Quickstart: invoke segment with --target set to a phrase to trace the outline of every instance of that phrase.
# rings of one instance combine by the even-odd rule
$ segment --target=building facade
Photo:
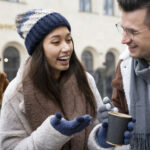
[[[18,13],[26,11],[27,9],[40,8],[50,8],[55,10],[59,12],[66,17],[69,21],[72,27],[72,34],[75,46],[75,50],[79,59],[81,60],[88,72],[90,72],[94,77],[96,81],[97,86],[102,96],[107,96],[111,97],[112,90],[111,85],[111,80],[113,79],[116,65],[120,54],[125,49],[123,45],[120,44],[121,37],[117,31],[115,24],[120,21],[120,13],[116,0],[42,0],[44,1],[36,0],[0,0],[0,57],[0,71],[6,72],[9,80],[11,81],[15,76],[18,69],[20,65],[25,59],[28,55],[24,45],[24,41],[19,36],[16,31],[15,24],[15,18]]]

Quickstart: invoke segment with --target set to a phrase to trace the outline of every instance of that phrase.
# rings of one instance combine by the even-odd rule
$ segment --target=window
[[[6,1],[15,2],[19,2],[19,0],[4,0]]]
[[[4,71],[7,75],[9,81],[10,81],[15,77],[19,67],[20,63],[20,58],[18,50],[14,47],[7,47],[4,52],[3,56],[4,60]]]
[[[105,68],[99,68],[94,72],[94,76],[96,83],[98,89],[101,94],[102,97],[108,96],[110,99],[112,95],[112,88],[111,84],[113,79],[114,79],[115,71],[115,57],[113,53],[112,52],[108,52],[106,55],[105,61],[104,66],[105,64]]]
[[[91,0],[80,0],[80,11],[87,12],[91,12]]]
[[[114,5],[113,0],[104,0],[104,14],[109,15],[113,15],[114,13]]]
[[[114,68],[115,64],[115,57],[113,53],[112,52],[108,52],[106,55],[106,60],[105,64],[107,68]]]
[[[105,81],[106,87],[106,93],[110,99],[112,95],[112,88],[111,84],[115,74],[115,57],[113,53],[112,52],[108,52],[106,55],[106,65],[105,63],[106,67],[106,71],[107,69],[106,74],[106,83]]]
[[[82,54],[82,60],[83,64],[85,67],[87,71],[88,72],[92,74],[93,72],[93,57],[92,53],[88,51],[84,51]]]

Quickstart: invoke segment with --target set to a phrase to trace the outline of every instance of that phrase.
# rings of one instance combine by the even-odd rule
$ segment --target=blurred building
[[[61,13],[68,19],[71,24],[72,28],[72,33],[75,45],[75,49],[77,54],[79,58],[83,63],[88,72],[90,72],[94,77],[96,81],[97,86],[102,96],[108,95],[110,98],[112,93],[111,82],[112,78],[113,80],[116,65],[120,54],[125,48],[120,44],[121,37],[117,31],[115,24],[120,21],[120,13],[116,0],[0,0],[0,59],[1,57],[0,66],[0,71],[6,72],[9,80],[11,81],[15,76],[18,69],[20,65],[25,59],[28,55],[25,48],[23,39],[20,38],[16,31],[15,24],[15,18],[18,13],[26,11],[27,9],[38,8],[51,8]]]

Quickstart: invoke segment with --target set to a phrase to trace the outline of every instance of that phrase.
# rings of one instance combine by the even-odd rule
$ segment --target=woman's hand
[[[118,109],[115,107],[114,106],[111,101],[108,97],[105,97],[103,100],[103,105],[99,107],[97,114],[97,120],[98,118],[99,122],[108,121],[108,115],[109,117],[108,112],[112,111],[113,112],[118,112]]]
[[[90,123],[92,119],[93,118],[89,115],[80,116],[76,118],[75,119],[70,121],[62,119],[62,114],[60,113],[56,113],[56,114],[50,121],[51,125],[58,131],[64,135],[70,136],[76,133],[81,131],[90,125]]]
[[[101,147],[106,148],[115,147],[111,145],[106,143],[107,138],[108,126],[108,122],[106,122],[104,121],[99,129],[97,133],[97,140],[99,144]],[[136,121],[133,117],[132,120],[128,123],[127,128],[127,129],[124,133],[124,144],[122,145],[126,145],[130,143],[130,140],[132,136],[132,132],[134,128],[134,125]]]

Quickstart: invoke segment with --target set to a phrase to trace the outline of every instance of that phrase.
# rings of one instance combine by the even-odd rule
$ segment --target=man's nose
[[[121,43],[124,44],[128,44],[132,41],[132,37],[127,34],[128,33],[124,32],[122,38]]]

